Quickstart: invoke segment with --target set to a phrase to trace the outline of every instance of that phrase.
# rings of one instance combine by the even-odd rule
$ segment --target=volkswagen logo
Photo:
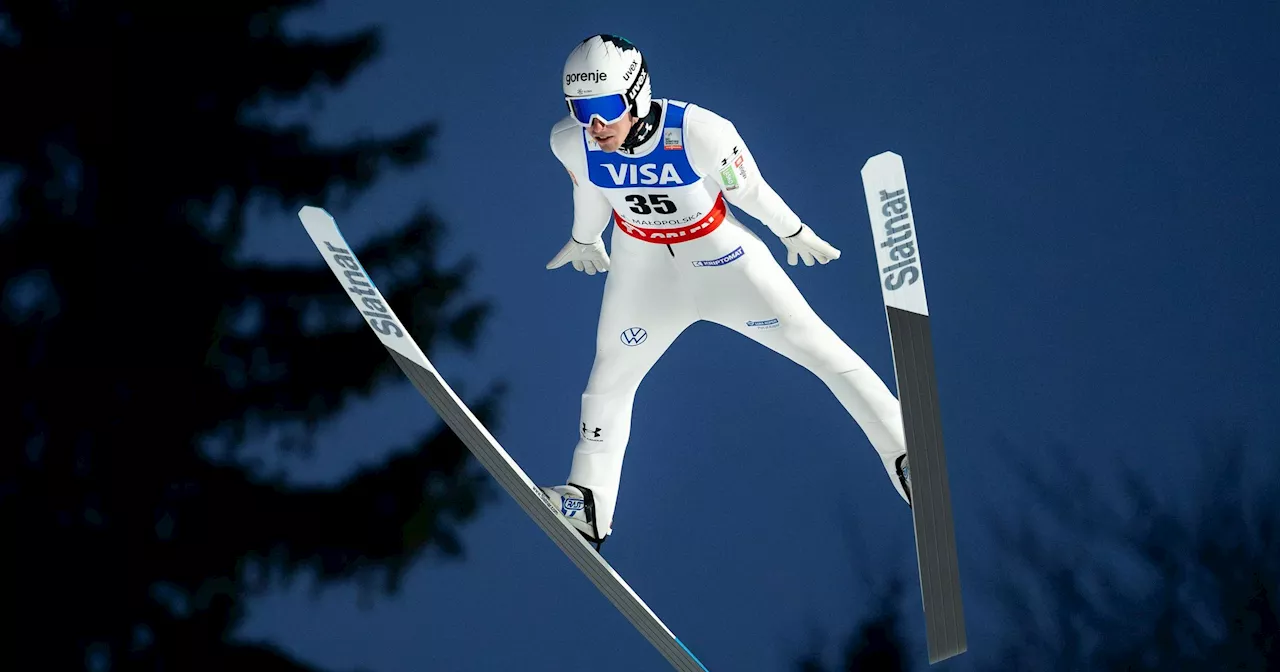
[[[640,327],[632,327],[622,331],[620,335],[620,339],[622,343],[628,346],[636,346],[641,344],[646,341],[648,335],[646,330]]]

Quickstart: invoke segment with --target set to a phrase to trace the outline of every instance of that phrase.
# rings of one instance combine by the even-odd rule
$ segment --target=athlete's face
[[[613,152],[618,149],[627,136],[636,119],[629,110],[620,119],[610,124],[605,124],[598,118],[593,119],[589,129],[589,133],[603,151]]]

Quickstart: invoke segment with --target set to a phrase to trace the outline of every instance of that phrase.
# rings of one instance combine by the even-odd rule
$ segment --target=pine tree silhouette
[[[271,265],[246,259],[242,249],[250,207],[291,217],[303,203],[328,205],[360,195],[390,170],[418,165],[435,130],[425,123],[395,135],[335,144],[318,142],[306,124],[279,126],[268,120],[274,107],[339,87],[379,52],[378,36],[372,29],[336,39],[290,37],[284,19],[312,1],[226,0],[173,3],[0,0],[0,65],[4,86],[4,133],[0,135],[0,288],[0,390],[0,519],[5,530],[2,670],[310,670],[269,645],[237,643],[233,636],[250,594],[299,571],[323,583],[357,580],[394,590],[406,567],[429,551],[460,554],[457,531],[488,498],[487,480],[447,428],[429,434],[332,487],[297,487],[253,469],[239,448],[248,440],[280,435],[283,448],[306,448],[319,424],[341,412],[351,400],[403,379],[319,258],[305,265]],[[425,209],[397,229],[360,247],[361,259],[423,348],[473,345],[488,306],[465,298],[470,264],[443,267],[437,259],[439,224]],[[500,388],[469,403],[491,425]]]
[[[1211,670],[1254,671],[1280,670],[1280,490],[1275,468],[1246,468],[1250,455],[1274,456],[1274,449],[1256,451],[1240,436],[1229,433],[1203,442],[1203,465],[1198,476],[1198,490],[1155,486],[1131,469],[1118,470],[1123,496],[1116,501],[1077,467],[1066,462],[1052,470],[1052,477],[1035,470],[1024,470],[1029,492],[1040,492],[1049,516],[1002,526],[1003,552],[1013,561],[999,584],[1012,629],[1004,634],[1001,660],[1012,669],[1124,670],[1129,671]]]

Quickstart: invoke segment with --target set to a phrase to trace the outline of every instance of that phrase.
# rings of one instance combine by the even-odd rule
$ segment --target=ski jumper
[[[600,534],[611,530],[631,424],[634,398],[641,380],[682,331],[699,319],[717,323],[756,341],[807,368],[822,380],[868,437],[899,494],[905,498],[892,461],[906,451],[899,403],[877,374],[818,317],[773,256],[766,244],[733,216],[725,201],[762,221],[775,235],[789,236],[800,230],[802,222],[763,179],[747,147],[730,121],[708,110],[685,102],[662,99],[661,129],[633,151],[603,152],[582,127],[569,117],[553,126],[550,147],[573,179],[574,239],[583,243],[597,240],[608,225],[615,228],[597,330],[596,356],[581,401],[580,427],[568,481],[593,490]]]

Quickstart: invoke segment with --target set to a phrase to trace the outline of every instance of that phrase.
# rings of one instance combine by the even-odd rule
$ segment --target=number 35
[[[652,194],[647,197],[644,195],[629,195],[624,198],[633,205],[629,209],[636,214],[649,214],[656,211],[659,214],[668,215],[676,212],[676,205],[663,194]]]

